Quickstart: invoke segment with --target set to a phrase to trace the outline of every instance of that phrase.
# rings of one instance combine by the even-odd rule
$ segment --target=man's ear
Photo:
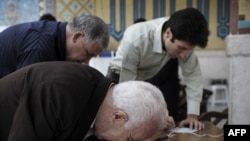
[[[128,116],[124,111],[120,110],[117,110],[113,112],[112,117],[112,121],[115,123],[119,124],[123,124],[128,121]]]
[[[164,35],[164,37],[169,38],[171,39],[172,37],[172,33],[170,28],[169,27],[165,30]]]
[[[76,42],[79,37],[83,37],[84,36],[82,32],[78,31],[73,34],[73,39],[72,37],[74,44]]]

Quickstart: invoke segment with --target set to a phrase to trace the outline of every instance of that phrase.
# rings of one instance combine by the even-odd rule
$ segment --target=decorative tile
[[[16,24],[25,22],[34,21],[39,19],[39,11],[38,0],[1,0],[0,3],[0,15],[3,15],[1,16],[0,17],[0,25],[3,25],[8,26]]]
[[[92,15],[96,13],[94,13],[95,5],[94,7],[95,1],[96,0],[76,0],[72,1],[68,0],[56,0],[55,3],[57,8],[56,11],[56,16],[58,20],[63,21],[68,21],[77,16],[87,15],[92,14]]]

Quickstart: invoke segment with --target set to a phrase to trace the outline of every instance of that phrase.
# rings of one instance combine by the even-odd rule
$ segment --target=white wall
[[[228,36],[226,41],[227,45],[227,54],[229,55],[230,61],[230,71],[229,86],[230,84],[229,91],[229,124],[250,124],[250,107],[249,109],[250,96],[250,51],[249,47],[250,43],[250,34],[246,34],[244,35],[230,35]]]
[[[93,57],[89,62],[89,66],[91,66],[95,68],[101,72],[104,76],[106,75],[109,64],[110,60],[111,62],[111,57]]]
[[[229,78],[229,59],[227,55],[225,50],[212,51],[208,51],[204,50],[205,51],[197,51],[195,52],[198,58],[203,76],[203,80],[204,88],[209,89],[211,90],[211,86],[210,83],[212,79],[226,79],[228,82]]]
[[[103,52],[97,57],[92,57],[90,61],[89,60],[89,65],[95,68],[101,72],[104,76],[106,76],[109,64],[109,63],[112,59],[114,57],[115,53],[116,52],[112,51],[110,52]]]

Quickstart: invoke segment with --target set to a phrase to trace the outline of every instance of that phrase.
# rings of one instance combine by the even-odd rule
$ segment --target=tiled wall
[[[108,25],[110,30],[110,37],[111,41],[110,43],[109,50],[116,50],[122,38],[124,32],[127,27],[133,24],[134,19],[142,17],[148,20],[156,18],[170,15],[176,11],[188,7],[193,7],[199,9],[204,15],[209,23],[210,35],[207,50],[220,50],[225,48],[225,43],[224,38],[228,35],[229,31],[228,23],[229,21],[229,5],[230,0],[219,0],[221,1],[213,0],[149,0],[55,0],[55,6],[56,8],[55,13],[58,20],[62,21],[66,21],[76,16],[88,14],[93,14],[102,17]]]
[[[38,4],[38,0],[1,0],[0,3],[0,26],[8,26],[16,24],[25,22],[38,20],[39,11]]]
[[[45,13],[51,13],[55,15],[58,21],[67,21],[76,16],[91,14],[99,16],[105,20],[110,30],[110,38],[111,40],[109,50],[116,50],[126,28],[132,24],[134,19],[141,17],[143,17],[148,20],[164,16],[168,16],[177,10],[189,7],[193,7],[199,9],[204,15],[209,23],[210,35],[207,50],[225,50],[225,38],[229,33],[229,20],[230,2],[231,0],[0,0],[0,26],[6,25],[10,25],[23,22],[38,20],[41,15]],[[249,20],[249,6],[250,0],[239,0],[240,9],[239,14],[245,15],[245,19]],[[13,11],[7,6],[14,2],[14,9]]]
[[[89,15],[96,15],[96,11],[95,13],[96,7],[96,0],[59,0],[55,0],[55,14],[58,20],[63,21],[68,21],[72,19],[72,18],[76,16]],[[97,1],[101,2],[101,0],[97,0]],[[106,1],[108,0],[103,0]]]

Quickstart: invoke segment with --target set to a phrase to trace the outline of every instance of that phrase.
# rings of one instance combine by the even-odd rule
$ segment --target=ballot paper
[[[175,127],[177,128],[173,128],[169,131],[173,132],[178,133],[192,133],[197,131],[197,130],[186,127]]]

